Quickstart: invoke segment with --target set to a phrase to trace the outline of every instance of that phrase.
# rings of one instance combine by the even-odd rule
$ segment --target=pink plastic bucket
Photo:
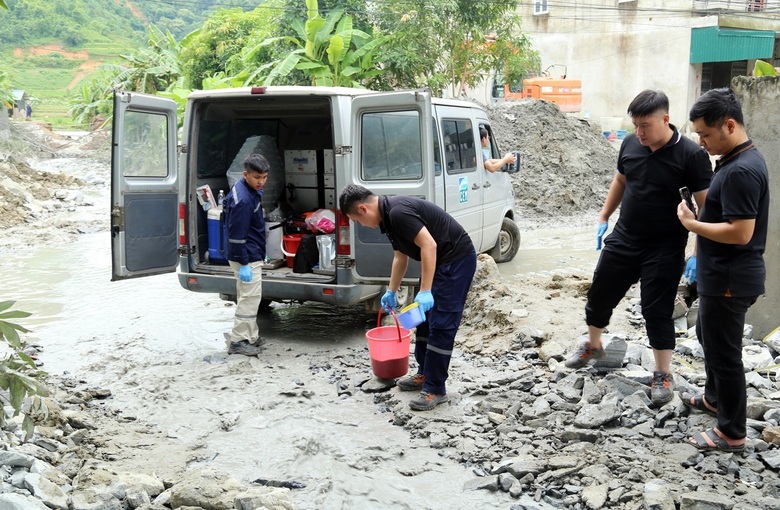
[[[377,327],[367,330],[366,334],[373,373],[380,379],[390,379],[400,377],[407,373],[409,368],[409,355],[411,332],[399,326],[395,313],[391,312],[396,323],[394,326],[381,326],[381,308],[377,318]]]

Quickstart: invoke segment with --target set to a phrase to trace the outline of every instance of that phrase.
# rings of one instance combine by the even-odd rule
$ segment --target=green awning
[[[775,35],[775,31],[767,31],[732,29],[726,29],[715,26],[712,27],[698,28],[692,28],[690,63],[717,62],[723,62],[754,59],[771,59],[773,54]]]

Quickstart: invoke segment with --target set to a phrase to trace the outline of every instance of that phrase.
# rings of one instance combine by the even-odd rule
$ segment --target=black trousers
[[[646,329],[651,347],[655,349],[675,349],[675,335],[673,319],[674,302],[684,267],[684,247],[653,247],[643,248],[625,245],[610,235],[606,241],[595,270],[592,284],[588,292],[585,313],[587,325],[604,329],[608,324],[614,309],[632,285],[641,280],[640,293],[642,313],[646,323]]]
[[[742,358],[742,341],[746,312],[758,297],[717,297],[700,295],[696,329],[697,337],[704,350],[706,379],[704,395],[708,403],[717,408],[717,428],[730,439],[740,439],[746,437],[746,382]]]
[[[434,297],[434,307],[427,312],[425,321],[416,328],[415,358],[418,364],[418,373],[426,375],[422,390],[434,394],[446,394],[446,382],[455,339],[462,317],[466,300],[476,268],[476,253],[473,251],[457,261],[437,268],[434,276],[431,290]]]

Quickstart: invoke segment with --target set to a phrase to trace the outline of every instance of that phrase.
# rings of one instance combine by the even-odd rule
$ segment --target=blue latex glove
[[[427,312],[432,308],[434,304],[434,299],[431,291],[420,291],[415,298],[415,301],[418,302],[423,312]]]
[[[239,277],[241,281],[246,282],[252,282],[252,270],[251,266],[247,265],[241,265],[239,271]]]
[[[597,243],[596,248],[597,251],[602,248],[602,240],[607,230],[608,226],[608,222],[598,224],[596,239]]]
[[[387,290],[382,297],[380,301],[381,306],[389,313],[393,309],[397,307],[396,293],[391,290]]]
[[[684,276],[691,284],[696,282],[696,276],[697,256],[692,256],[687,259]]]

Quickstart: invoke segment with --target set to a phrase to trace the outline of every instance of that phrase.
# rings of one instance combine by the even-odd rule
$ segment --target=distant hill
[[[241,8],[245,10],[253,9],[262,2],[258,0],[37,0],[7,0],[10,10],[0,13],[0,49],[12,45],[35,45],[45,39],[47,43],[55,40],[67,49],[77,49],[82,45],[103,40],[122,39],[136,40],[145,36],[145,27],[151,22],[163,30],[169,30],[178,39],[202,25],[208,15],[220,8]]]
[[[72,89],[102,63],[116,60],[119,54],[128,54],[145,45],[148,39],[147,28],[151,22],[162,30],[168,30],[178,39],[201,26],[211,13],[220,8],[240,8],[250,10],[258,6],[263,0],[6,0],[9,10],[0,10],[0,66],[9,74],[14,88],[24,89],[33,99],[34,118],[49,120],[56,124],[66,116],[68,95]]]

